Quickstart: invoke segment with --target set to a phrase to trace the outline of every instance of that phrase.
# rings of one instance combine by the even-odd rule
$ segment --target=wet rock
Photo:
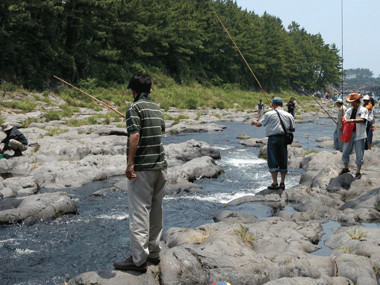
[[[198,158],[204,156],[208,156],[214,159],[221,159],[220,151],[213,148],[207,143],[191,139],[185,142],[177,144],[171,144],[165,145],[165,155],[169,166],[174,166],[182,164],[195,158]]]
[[[267,145],[267,142],[268,138],[266,137],[264,138],[251,138],[245,139],[242,141],[241,142],[242,145],[250,147],[262,147],[263,145]]]
[[[327,187],[327,190],[330,192],[336,192],[342,189],[343,188],[347,190],[350,188],[351,184],[355,179],[351,174],[347,173],[343,174],[331,179]]]
[[[21,222],[28,223],[32,223],[36,222],[40,220],[48,219],[58,217],[65,214],[72,213],[76,213],[77,209],[73,200],[64,192],[56,192],[54,193],[50,193],[38,194],[22,198],[22,202],[18,206],[17,208],[0,211],[0,224],[7,224]]]
[[[75,277],[68,282],[68,285],[87,285],[91,284],[102,285],[118,285],[122,284],[145,285],[159,285],[159,271],[157,266],[149,266],[147,272],[144,274],[137,274],[132,272],[124,271],[116,271],[90,272],[84,273]]]
[[[169,182],[176,183],[186,181],[192,182],[197,179],[206,178],[215,178],[222,173],[222,169],[218,166],[217,166],[213,158],[206,156],[204,156],[199,158],[195,158],[188,162],[182,165],[172,167],[168,169],[167,178]]]
[[[256,221],[257,219],[256,217],[240,212],[226,210],[220,213],[215,217],[212,219],[216,222],[235,223],[251,223]]]
[[[202,188],[202,186],[198,184],[193,183],[186,181],[182,182],[179,182],[175,183],[167,182],[165,186],[165,193],[171,195],[176,194],[189,193],[201,190]]]
[[[227,127],[223,126],[213,123],[203,124],[194,121],[192,124],[179,123],[166,129],[167,132],[171,134],[190,133],[208,132],[221,131]]]

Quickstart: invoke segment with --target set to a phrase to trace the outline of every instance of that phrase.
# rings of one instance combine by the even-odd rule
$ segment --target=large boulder
[[[147,273],[143,274],[135,274],[132,272],[115,271],[91,272],[84,273],[75,277],[68,282],[68,285],[91,285],[89,284],[98,285],[118,285],[122,284],[145,285],[159,285],[159,271],[157,266],[149,266]]]
[[[76,213],[77,209],[75,204],[73,200],[64,192],[56,192],[50,193],[38,194],[22,198],[22,202],[18,206],[17,208],[13,208],[0,211],[0,224],[7,224],[20,222],[29,223],[33,223],[40,220],[48,219],[58,217],[65,214],[72,213]]]
[[[169,168],[168,171],[167,178],[169,182],[176,183],[185,181],[189,181],[191,182],[197,179],[206,178],[215,178],[222,173],[222,169],[218,166],[212,158],[208,156],[204,156],[199,158],[195,158],[188,162],[182,165]]]
[[[212,148],[208,143],[194,140],[194,138],[185,142],[176,144],[171,144],[165,145],[165,153],[166,159],[169,165],[169,166],[173,166],[182,164],[195,158],[198,158],[204,156],[209,156],[216,160],[221,158],[219,150]]]
[[[263,220],[255,220],[242,224],[220,222],[215,224],[210,224],[191,229],[173,228],[168,230],[163,237],[166,246],[161,256],[161,278],[164,284],[211,284],[217,281],[227,281],[233,284],[261,284],[284,277],[309,277],[315,279],[325,276],[335,277],[335,268],[333,260],[329,257],[322,257],[309,254],[319,248],[314,244],[316,231],[321,235],[322,229],[318,223],[289,221],[277,218],[268,218]]]
[[[12,197],[24,195],[29,195],[37,193],[39,187],[35,181],[32,177],[13,177],[0,181],[0,193],[3,198],[7,198]]]

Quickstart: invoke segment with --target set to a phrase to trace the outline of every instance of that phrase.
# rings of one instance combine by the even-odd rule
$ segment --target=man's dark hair
[[[127,89],[131,89],[139,94],[145,92],[149,93],[152,85],[152,81],[150,76],[147,74],[138,74],[140,75],[136,75],[132,76],[127,87]]]

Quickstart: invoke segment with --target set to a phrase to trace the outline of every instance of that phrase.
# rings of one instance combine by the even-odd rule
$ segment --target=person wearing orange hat
[[[345,173],[350,172],[349,165],[350,155],[353,149],[355,149],[356,161],[356,170],[355,179],[361,179],[361,168],[363,164],[364,153],[365,145],[365,140],[367,136],[366,131],[366,124],[368,120],[368,110],[364,107],[360,105],[361,101],[359,93],[352,93],[347,96],[346,101],[351,104],[352,107],[347,110],[344,117],[345,121],[343,122],[346,124],[354,123],[355,124],[351,139],[347,142],[344,142],[342,160],[344,167],[339,174],[340,175]]]

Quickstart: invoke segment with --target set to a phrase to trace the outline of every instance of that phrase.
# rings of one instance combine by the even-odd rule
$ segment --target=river
[[[127,196],[125,192],[112,186],[124,177],[115,177],[102,181],[95,182],[81,187],[61,189],[69,193],[77,201],[78,215],[66,215],[50,221],[42,221],[33,225],[12,225],[0,227],[0,279],[2,285],[15,284],[61,284],[79,274],[90,271],[109,271],[113,269],[112,262],[124,260],[129,255],[129,238]],[[243,134],[258,138],[265,136],[265,129],[254,127],[247,123],[221,122],[227,128],[220,132],[188,134],[164,137],[164,144],[183,142],[192,139],[203,141],[220,150],[222,158],[216,162],[225,172],[216,179],[203,179],[195,181],[202,186],[202,190],[178,196],[166,196],[164,200],[164,230],[173,227],[194,227],[207,223],[213,223],[213,217],[225,209],[242,211],[261,218],[276,214],[276,209],[258,205],[252,208],[252,204],[222,207],[229,201],[235,198],[249,194],[254,194],[268,186],[271,181],[265,160],[258,158],[259,148],[243,147],[236,136]],[[299,140],[306,150],[318,149],[314,138],[332,135],[335,126],[331,120],[322,119],[317,121],[297,124],[295,138]],[[298,184],[302,169],[290,169],[287,181],[287,188]],[[106,194],[101,196],[90,196],[94,191],[111,188]],[[40,193],[53,191],[49,189],[41,189]]]

